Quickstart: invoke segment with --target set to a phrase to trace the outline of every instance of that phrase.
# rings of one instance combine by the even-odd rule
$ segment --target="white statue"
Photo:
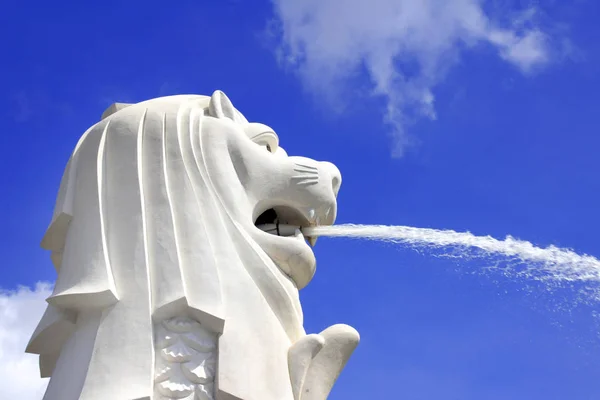
[[[115,104],[80,139],[63,175],[53,218],[41,245],[49,250],[58,274],[53,294],[47,300],[49,305],[26,350],[40,355],[41,376],[51,378],[44,400],[142,400],[182,399],[197,400],[324,400],[358,342],[358,333],[347,325],[335,325],[318,334],[305,334],[298,291],[308,284],[315,272],[315,257],[300,228],[317,224],[333,224],[336,214],[336,196],[342,179],[335,165],[301,157],[288,157],[270,126],[248,122],[219,90],[210,97],[194,95],[171,96],[129,105]]]

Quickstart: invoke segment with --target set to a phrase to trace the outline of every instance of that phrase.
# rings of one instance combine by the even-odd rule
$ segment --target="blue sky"
[[[51,2],[6,0],[0,13],[0,51],[3,56],[0,84],[0,179],[3,226],[0,235],[4,266],[0,278],[0,398],[39,398],[34,360],[20,353],[37,321],[48,287],[35,284],[55,280],[54,267],[38,244],[49,221],[63,168],[78,138],[112,102],[134,102],[165,95],[184,93],[209,94],[221,88],[248,119],[274,126],[287,153],[335,162],[343,174],[337,223],[394,224],[465,231],[502,238],[509,234],[545,247],[552,244],[599,257],[600,197],[598,124],[600,80],[600,4],[593,1],[372,0],[179,1],[175,7],[162,2]],[[330,399],[473,400],[590,400],[600,398],[599,305],[581,296],[581,288],[550,288],[541,284],[507,277],[499,271],[485,272],[491,261],[444,260],[391,245],[321,237],[315,250],[318,262],[317,276],[302,293],[307,332],[317,332],[336,322],[351,324],[361,333],[361,343],[332,392]]]

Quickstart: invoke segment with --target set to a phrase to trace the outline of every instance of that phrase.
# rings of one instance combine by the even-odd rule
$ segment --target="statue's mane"
[[[109,306],[118,300],[120,295],[115,281],[114,270],[121,268],[120,263],[145,260],[147,264],[157,264],[152,270],[157,279],[183,274],[192,274],[195,268],[187,265],[189,253],[201,243],[210,243],[205,225],[217,225],[212,216],[218,204],[209,200],[215,195],[205,172],[197,140],[198,128],[205,114],[209,114],[209,96],[173,96],[179,102],[173,102],[173,97],[156,99],[129,106],[107,117],[86,132],[76,147],[63,178],[53,220],[41,245],[52,251],[58,275],[53,294],[48,300],[51,305],[65,309]],[[182,276],[179,287],[171,287],[168,293],[153,293],[154,309],[160,314],[160,309],[181,299],[202,296],[195,290],[188,294],[182,282],[198,280],[192,276]],[[202,293],[213,299],[216,293],[206,293],[211,289],[207,288]]]

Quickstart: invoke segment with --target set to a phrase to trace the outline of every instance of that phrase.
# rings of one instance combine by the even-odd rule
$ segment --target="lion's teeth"
[[[275,235],[286,237],[295,236],[296,232],[299,228],[297,225],[279,224],[263,224],[256,227],[260,229],[265,232]]]
[[[294,236],[297,228],[297,226],[284,224],[279,224],[278,229],[279,227],[278,232],[279,236]]]
[[[307,240],[311,247],[314,247],[318,238],[319,237],[306,237]]]
[[[275,224],[264,224],[262,225],[258,225],[257,228],[269,233],[277,234],[277,225]]]

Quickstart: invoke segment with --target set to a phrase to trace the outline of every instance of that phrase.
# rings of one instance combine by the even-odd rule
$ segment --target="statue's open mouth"
[[[316,221],[309,221],[308,217],[297,210],[287,207],[275,207],[267,210],[258,216],[255,222],[255,226],[259,229],[270,234],[285,237],[295,238],[302,235],[311,246],[314,246],[317,238],[315,237],[305,236],[302,232],[302,227],[314,225]]]

